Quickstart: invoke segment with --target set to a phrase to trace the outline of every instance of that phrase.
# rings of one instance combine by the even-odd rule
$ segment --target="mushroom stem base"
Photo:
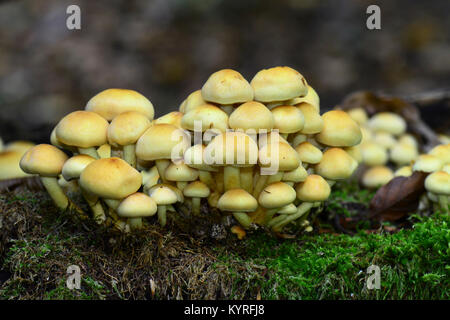
[[[314,203],[310,202],[304,202],[298,206],[297,211],[295,214],[290,215],[286,215],[284,219],[281,221],[273,225],[272,229],[277,232],[280,231],[285,226],[291,222],[296,220],[296,219],[300,218],[305,214],[307,214],[311,208],[312,208]]]
[[[80,154],[88,155],[96,159],[98,159],[100,158],[95,148],[91,147],[92,148],[78,148]]]
[[[166,225],[167,221],[166,206],[164,205],[160,205],[159,204],[157,213],[158,217],[158,220],[161,226],[164,227]]]
[[[236,220],[245,228],[247,228],[251,225],[252,221],[250,217],[244,212],[233,212],[233,215]]]
[[[200,214],[201,198],[197,198],[196,197],[192,198],[192,211],[193,215],[198,215]]]
[[[68,208],[69,204],[69,200],[59,185],[56,178],[54,177],[41,177],[41,180],[44,186],[57,207],[60,209],[65,210]]]

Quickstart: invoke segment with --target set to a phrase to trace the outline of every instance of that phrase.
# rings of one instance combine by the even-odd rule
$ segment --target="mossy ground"
[[[338,233],[324,221],[312,234],[300,235],[292,239],[278,239],[262,230],[254,231],[243,241],[239,241],[231,234],[221,241],[171,228],[163,230],[154,224],[139,234],[121,235],[80,221],[70,214],[57,212],[44,192],[21,191],[0,194],[0,299],[255,299],[260,297],[264,299],[450,299],[449,275],[450,271],[450,216],[436,213],[428,217],[411,216],[415,223],[412,227],[393,232],[381,227],[375,232],[367,232],[362,222],[354,235]],[[334,193],[321,215],[329,216],[358,214],[366,208],[372,194],[353,185],[341,185]],[[69,290],[66,286],[66,268],[72,264],[81,267],[81,290]],[[366,270],[371,264],[381,267],[381,290],[368,290],[366,284]],[[317,230],[332,230],[323,234]]]

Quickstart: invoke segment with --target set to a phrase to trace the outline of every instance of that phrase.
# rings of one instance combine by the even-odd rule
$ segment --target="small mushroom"
[[[425,187],[427,191],[437,196],[440,208],[444,213],[449,213],[449,208],[450,186],[450,174],[444,171],[436,171],[427,176],[425,180]]]
[[[107,138],[108,122],[96,113],[87,111],[75,111],[65,116],[58,124],[56,128],[56,137],[59,142],[72,147],[76,147],[81,154],[86,154],[98,159],[99,156],[95,148],[107,143]]]
[[[307,96],[308,90],[307,84],[305,78],[297,71],[289,67],[284,67],[280,66],[267,69],[260,70],[253,78],[250,83],[251,87],[253,88],[255,101],[263,102],[284,101],[299,97]]]
[[[232,212],[235,219],[240,223],[242,227],[246,228],[250,227],[252,221],[251,220],[247,213],[255,211],[258,206],[257,200],[251,195],[243,189],[232,189],[225,192],[219,199],[217,207],[222,211]]]
[[[364,174],[362,178],[362,184],[367,188],[369,188],[373,189],[378,188],[386,184],[391,180],[394,178],[394,174],[391,169],[385,166],[375,166],[373,167],[368,169]]]
[[[40,144],[30,149],[25,153],[20,161],[20,166],[23,171],[29,174],[35,174],[39,175],[44,186],[58,208],[65,210],[71,206],[71,203],[61,188],[58,183],[58,177],[61,173],[64,164],[68,158],[66,154],[54,146],[46,144]]]
[[[368,127],[376,132],[381,131],[389,133],[396,136],[403,134],[406,130],[406,121],[400,116],[394,113],[390,112],[379,112],[370,118],[368,122]]]
[[[184,188],[183,192],[184,196],[192,198],[192,211],[194,215],[198,215],[200,212],[201,199],[206,198],[210,195],[210,191],[208,187],[203,183],[199,181],[195,181],[190,183]]]
[[[277,212],[283,207],[293,202],[296,198],[296,191],[292,187],[285,183],[281,182],[275,182],[265,187],[262,191],[259,196],[258,201],[261,206],[266,209],[265,218],[262,224],[267,224]]]
[[[171,205],[177,202],[178,200],[177,194],[174,191],[169,185],[159,184],[151,188],[148,193],[151,198],[156,202],[157,206],[158,221],[163,228],[167,222],[167,206]]]
[[[128,218],[128,223],[132,229],[138,229],[142,228],[142,217],[149,217],[155,215],[157,211],[157,204],[152,198],[147,195],[143,193],[138,192],[133,194],[132,194],[122,200],[117,209],[117,213],[119,217],[124,218]]]
[[[362,138],[362,134],[359,126],[346,112],[339,110],[333,110],[325,113],[321,116],[324,122],[323,130],[315,136],[316,141],[327,146],[342,147],[350,147],[359,144]]]
[[[136,147],[136,143],[145,131],[151,126],[151,122],[144,114],[134,111],[131,111],[122,113],[114,118],[110,124],[107,132],[109,144],[114,147],[122,147],[124,160],[129,163],[132,167],[136,167],[136,155],[135,151]]]
[[[84,110],[94,112],[98,114],[108,121],[112,120],[119,114],[130,111],[135,111],[144,114],[149,120],[153,120],[154,114],[154,108],[151,102],[143,95],[133,90],[123,89],[116,89],[107,89],[97,94],[88,101]]]

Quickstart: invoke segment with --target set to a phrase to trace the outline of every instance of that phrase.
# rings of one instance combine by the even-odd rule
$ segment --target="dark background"
[[[0,3],[0,136],[7,141],[14,139],[29,139],[38,142],[47,141],[52,128],[62,116],[75,109],[82,109],[89,98],[104,89],[113,87],[135,89],[151,100],[158,116],[175,109],[189,93],[200,88],[211,73],[223,68],[233,68],[242,73],[249,81],[259,69],[280,65],[288,65],[300,71],[320,95],[322,111],[331,108],[350,92],[362,89],[402,96],[433,90],[450,88],[450,1],[320,1],[316,0],[248,1],[213,0],[95,1],[32,1],[8,1]],[[66,7],[74,3],[81,7],[81,30],[69,31],[66,27]],[[381,30],[370,31],[366,27],[366,7],[374,3],[381,7]]]

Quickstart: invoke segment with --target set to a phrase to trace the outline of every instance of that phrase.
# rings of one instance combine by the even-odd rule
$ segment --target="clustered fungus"
[[[336,109],[320,115],[319,96],[298,71],[288,67],[275,67],[259,71],[249,83],[238,71],[226,69],[215,72],[207,80],[201,89],[193,92],[179,105],[179,110],[154,119],[154,108],[149,100],[135,90],[109,89],[101,92],[87,102],[85,109],[68,114],[57,124],[50,138],[51,144],[34,146],[24,154],[20,163],[22,170],[26,173],[40,176],[48,192],[58,207],[64,210],[75,206],[60,186],[62,182],[74,182],[91,209],[94,221],[125,231],[142,228],[156,216],[161,226],[166,226],[169,216],[176,218],[178,206],[188,206],[193,217],[208,213],[203,208],[219,210],[224,217],[233,216],[236,223],[231,229],[241,240],[245,235],[245,231],[256,226],[264,226],[278,232],[291,223],[299,221],[306,231],[312,231],[308,217],[310,210],[322,207],[336,181],[348,179],[355,171],[360,161],[367,161],[366,152],[360,152],[357,146],[365,138],[359,124],[364,113],[357,116]],[[392,124],[383,119],[373,119],[371,126],[397,136],[403,133],[392,118]],[[445,190],[434,188],[433,192],[441,203]]]

